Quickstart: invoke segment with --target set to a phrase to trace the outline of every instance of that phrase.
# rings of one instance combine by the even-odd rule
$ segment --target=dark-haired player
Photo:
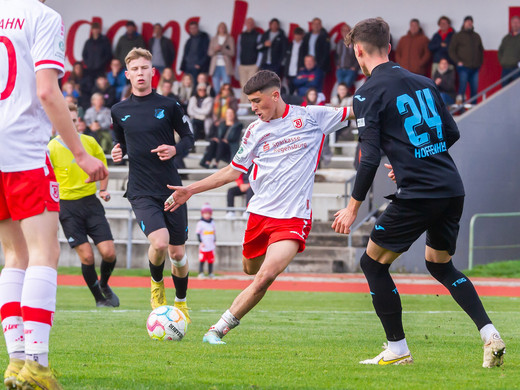
[[[212,344],[223,344],[222,337],[239,324],[240,319],[258,303],[279,274],[284,271],[297,253],[303,251],[311,226],[311,200],[315,174],[326,135],[343,127],[349,116],[349,109],[317,106],[301,107],[287,105],[280,96],[280,79],[273,71],[263,70],[256,73],[246,84],[243,89],[251,104],[252,111],[259,117],[247,129],[239,149],[229,166],[202,180],[185,187],[169,186],[175,191],[165,204],[165,210],[175,210],[182,205],[194,194],[216,188],[237,179],[241,173],[246,174],[251,166],[250,183],[254,193],[247,210],[250,214],[243,244],[243,262],[244,272],[255,276],[253,282],[239,294],[230,307],[205,335],[203,341]]]
[[[383,325],[389,346],[375,358],[360,363],[382,365],[411,363],[413,360],[407,345],[402,323],[402,310],[399,294],[389,272],[390,264],[426,231],[427,235],[425,256],[427,270],[447,288],[455,300],[471,318],[479,329],[484,345],[484,368],[502,365],[505,345],[486,313],[475,289],[469,279],[454,267],[451,258],[454,254],[464,199],[464,190],[461,178],[447,149],[459,139],[458,128],[445,106],[432,80],[412,73],[389,61],[389,26],[382,18],[360,21],[345,38],[346,45],[353,44],[356,57],[367,80],[354,97],[354,110],[359,130],[362,153],[352,196],[347,208],[339,211],[332,226],[336,232],[348,234],[363,200],[372,183],[380,161],[380,148],[384,151],[391,163],[389,176],[397,182],[397,190],[385,212],[379,217],[373,230],[367,248],[359,263],[368,281],[375,310]]]

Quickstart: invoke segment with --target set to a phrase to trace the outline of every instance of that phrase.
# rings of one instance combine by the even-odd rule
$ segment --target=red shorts
[[[47,156],[45,167],[32,170],[16,172],[0,172],[0,220],[5,220],[10,218],[13,220],[20,220],[41,214],[46,209],[50,211],[54,211],[59,212],[59,187],[52,166]]]
[[[209,264],[213,264],[215,259],[214,252],[215,251],[202,252],[204,251],[199,251],[199,262],[203,262],[202,263],[206,262]]]
[[[268,246],[276,242],[284,240],[295,240],[299,242],[299,248],[298,252],[302,252],[305,248],[305,243],[312,226],[312,219],[293,218],[287,219],[280,219],[263,216],[251,213],[248,221],[243,244],[243,257],[250,259],[265,255]]]

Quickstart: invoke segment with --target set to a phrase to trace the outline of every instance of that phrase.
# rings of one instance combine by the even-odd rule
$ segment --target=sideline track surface
[[[351,293],[370,293],[364,275],[356,274],[298,274],[282,273],[269,289],[276,291],[336,292]],[[447,289],[430,276],[422,275],[392,275],[400,294],[429,295],[449,295]],[[480,296],[520,297],[520,279],[492,278],[475,277],[471,279]],[[213,289],[242,290],[250,284],[253,277],[238,273],[225,273],[213,279],[199,279],[194,276],[189,279],[189,289]],[[110,287],[150,287],[150,277],[111,276],[110,281]],[[65,286],[85,286],[82,275],[58,275],[58,285]],[[167,288],[174,288],[171,278],[165,278],[165,284]]]

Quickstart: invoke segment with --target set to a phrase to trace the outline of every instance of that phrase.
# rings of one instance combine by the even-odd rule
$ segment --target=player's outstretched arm
[[[86,182],[94,182],[107,177],[108,171],[102,162],[96,158],[89,155],[85,150],[78,136],[71,119],[69,111],[58,84],[58,73],[56,69],[42,69],[36,72],[36,77],[37,95],[43,107],[53,126],[58,132],[69,149],[73,154],[79,166],[87,173],[89,177]]]
[[[168,185],[169,189],[174,190],[174,192],[166,201],[164,210],[173,212],[175,210],[181,205],[185,203],[192,195],[212,189],[217,188],[223,185],[236,180],[240,175],[242,173],[234,169],[229,164],[228,166],[201,180],[191,184],[186,187],[179,187]]]

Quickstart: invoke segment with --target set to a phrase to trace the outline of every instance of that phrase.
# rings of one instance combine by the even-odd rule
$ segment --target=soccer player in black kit
[[[361,146],[361,159],[351,199],[347,207],[337,212],[332,228],[339,233],[348,234],[367,192],[371,185],[380,162],[380,150],[384,151],[391,163],[389,177],[397,183],[397,190],[383,214],[379,217],[371,234],[367,249],[361,258],[360,265],[367,279],[375,310],[383,325],[388,343],[377,357],[359,363],[381,365],[413,363],[413,359],[407,345],[402,323],[402,309],[399,294],[389,272],[390,264],[426,231],[426,266],[431,275],[447,288],[455,300],[474,322],[480,332],[484,345],[484,368],[502,365],[505,344],[489,318],[474,287],[467,277],[454,267],[451,258],[455,251],[460,219],[463,210],[464,190],[460,175],[447,149],[459,139],[458,128],[445,106],[432,80],[412,73],[389,61],[389,26],[382,18],[360,21],[345,38],[345,45],[353,44],[356,57],[367,79],[366,83],[357,90],[353,105],[358,127]]]
[[[113,162],[120,162],[125,154],[128,154],[129,166],[129,178],[126,196],[130,202],[138,223],[150,242],[148,253],[151,276],[151,307],[155,308],[167,304],[164,287],[163,272],[166,255],[170,257],[172,277],[176,290],[175,306],[179,308],[190,322],[186,298],[189,268],[185,248],[188,232],[186,205],[171,213],[163,211],[165,201],[171,193],[166,184],[182,185],[181,180],[173,161],[175,155],[182,155],[194,145],[194,139],[189,120],[178,103],[174,99],[163,97],[152,90],[151,82],[155,69],[151,66],[152,55],[147,49],[133,48],[125,59],[127,70],[125,74],[132,87],[132,95],[127,99],[113,106],[112,113],[113,128],[117,144],[113,147],[112,154]],[[176,145],[173,129],[180,135],[180,141]]]

